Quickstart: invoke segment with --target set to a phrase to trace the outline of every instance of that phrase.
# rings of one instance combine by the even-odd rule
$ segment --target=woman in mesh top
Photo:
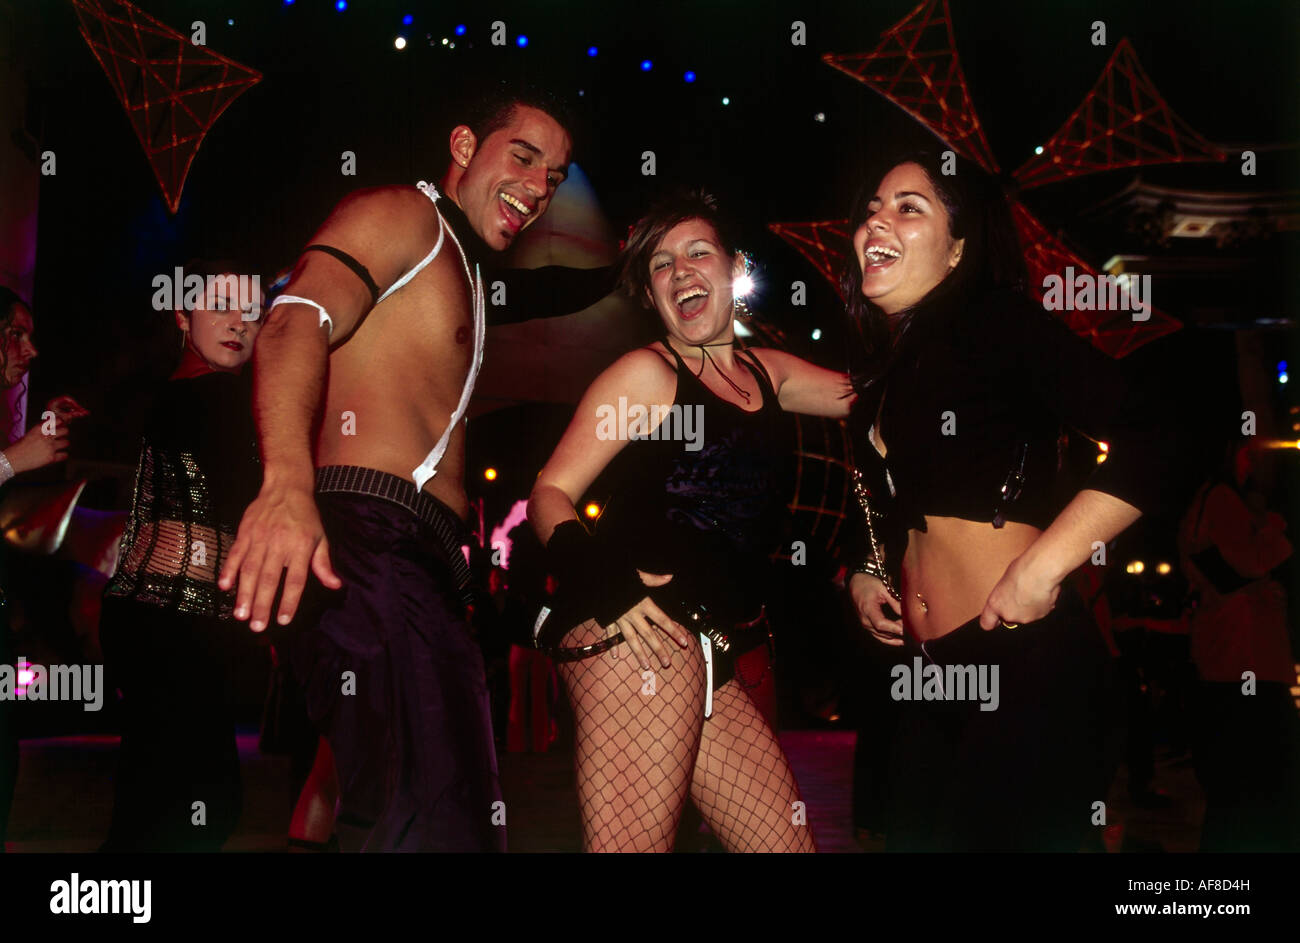
[[[226,263],[192,262],[184,268],[186,276],[201,275],[206,283],[201,301],[173,313],[184,340],[180,364],[155,396],[153,411],[146,423],[130,516],[123,538],[117,572],[104,591],[100,641],[123,697],[122,737],[112,822],[105,850],[217,850],[236,827],[242,804],[238,759],[228,688],[244,634],[230,618],[234,594],[221,592],[215,582],[243,510],[259,490],[261,477],[248,385],[241,373],[259,331],[262,298],[254,280],[232,275],[243,269]]]

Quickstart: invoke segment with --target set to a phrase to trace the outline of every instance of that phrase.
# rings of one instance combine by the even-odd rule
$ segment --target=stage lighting
[[[749,294],[754,290],[755,284],[752,276],[745,274],[735,278],[733,282],[733,294],[737,297],[743,297]]]
[[[598,54],[598,48],[595,46],[590,46],[587,50],[587,55],[590,57],[596,57]]]
[[[730,98],[728,97],[723,97],[722,100],[722,104],[727,107],[730,103]]]
[[[812,340],[816,341],[821,339],[822,333],[820,328],[816,328],[812,331],[811,336]]]
[[[652,64],[651,60],[646,59],[641,62],[640,67],[642,71],[650,71],[652,68]]]
[[[496,469],[492,467],[490,467],[484,470],[484,476],[486,480],[491,481],[496,480],[498,473]]]
[[[411,25],[413,22],[413,15],[409,14],[405,14],[402,21],[404,25]]]
[[[601,509],[599,504],[593,502],[587,504],[584,510],[587,517],[591,518],[595,518],[599,516]]]
[[[455,32],[457,36],[465,35],[466,31],[466,26],[462,24],[463,25],[456,25]]]
[[[406,39],[401,36],[397,36],[394,41],[394,45],[397,50],[402,50],[406,47],[407,43]]]
[[[342,11],[346,10],[347,6],[347,0],[336,0],[335,6],[338,11]]]
[[[1167,575],[1172,572],[1172,568],[1170,564],[1166,562],[1160,562],[1157,567],[1157,572],[1161,575]]]
[[[696,74],[692,71],[687,71],[684,75],[684,81],[688,83],[693,83],[696,78]]]
[[[516,43],[519,47],[523,48],[527,46],[529,41],[526,35],[521,35],[517,37]]]

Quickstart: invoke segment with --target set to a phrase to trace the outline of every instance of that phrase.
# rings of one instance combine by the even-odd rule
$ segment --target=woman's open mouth
[[[683,320],[689,320],[697,316],[703,309],[707,303],[709,295],[709,291],[699,286],[694,286],[678,292],[674,297],[674,302]]]
[[[864,251],[864,274],[874,274],[887,268],[901,258],[901,253],[893,248],[882,245],[868,245]]]
[[[236,352],[242,352],[244,345],[238,342],[231,341],[222,342],[221,346],[226,347]]]

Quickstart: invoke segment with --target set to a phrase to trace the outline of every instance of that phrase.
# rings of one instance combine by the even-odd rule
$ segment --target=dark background
[[[353,1],[343,13],[326,0],[151,1],[141,8],[186,34],[195,18],[206,22],[208,47],[263,72],[264,81],[234,101],[211,130],[190,170],[178,215],[168,214],[139,145],[103,73],[79,34],[72,6],[60,0],[26,0],[19,17],[31,55],[29,129],[41,148],[57,153],[58,175],[42,178],[35,306],[41,355],[33,371],[32,408],[57,392],[72,392],[96,414],[78,431],[73,456],[132,463],[149,389],[171,371],[177,357],[175,328],[150,306],[151,278],[194,255],[242,257],[268,273],[287,267],[338,198],[356,187],[439,178],[446,163],[445,133],[456,117],[453,102],[490,74],[522,75],[574,97],[588,129],[576,157],[618,233],[671,181],[707,183],[744,226],[769,286],[756,307],[791,335],[793,349],[829,365],[842,366],[841,308],[828,283],[764,226],[769,223],[845,216],[862,157],[876,147],[929,137],[911,118],[869,89],[820,62],[823,52],[865,52],[914,5],[908,0],[868,3],[660,3],[628,6],[589,2],[442,4]],[[999,164],[1012,171],[1058,128],[1090,89],[1120,38],[1130,37],[1145,69],[1176,112],[1211,141],[1260,149],[1260,177],[1242,179],[1236,159],[1223,164],[1142,169],[1142,175],[1175,185],[1190,178],[1223,188],[1294,188],[1296,151],[1261,148],[1300,139],[1295,48],[1300,7],[1292,3],[954,2],[954,30],[969,88]],[[1134,172],[1118,171],[1032,190],[1027,201],[1049,227],[1073,227],[1078,209],[1119,190]],[[1094,265],[1119,250],[1121,234],[1073,228]],[[809,284],[809,307],[791,310],[786,287],[796,278]],[[511,46],[490,46],[491,21],[504,20]],[[656,151],[658,176],[640,175],[644,150]],[[1091,46],[1092,21],[1106,22],[1108,45]],[[807,24],[807,46],[790,45],[793,20]],[[339,173],[343,150],[356,152],[357,176]],[[399,32],[410,40],[403,52],[392,47]]]

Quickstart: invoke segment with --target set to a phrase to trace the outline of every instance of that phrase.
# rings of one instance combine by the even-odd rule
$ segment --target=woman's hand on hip
[[[903,626],[901,621],[890,619],[885,610],[897,608],[897,602],[879,579],[864,573],[855,573],[849,581],[849,592],[860,621],[873,637],[884,644],[891,646],[903,646]]]
[[[624,639],[643,669],[650,669],[650,660],[647,650],[654,654],[665,669],[671,666],[670,654],[660,637],[661,633],[673,639],[680,647],[687,648],[693,635],[667,615],[648,595],[606,629],[608,633],[622,632]],[[672,580],[672,575],[650,574],[637,570],[642,582],[651,587],[661,586]]]
[[[1060,583],[1035,566],[1023,555],[1014,559],[990,594],[980,617],[981,627],[987,631],[1002,625],[1010,629],[1045,618],[1054,607],[1060,592]]]

